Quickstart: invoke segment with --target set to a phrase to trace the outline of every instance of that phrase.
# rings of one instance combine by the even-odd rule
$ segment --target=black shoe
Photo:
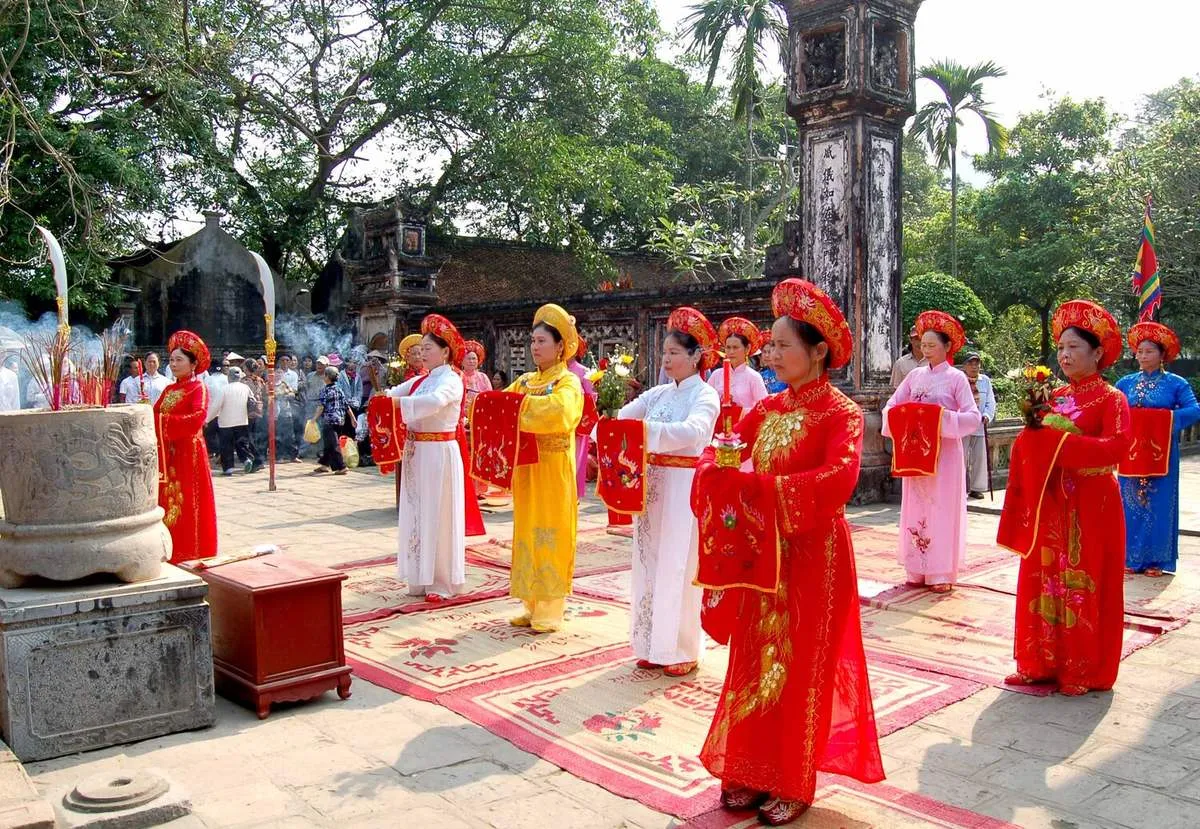
[[[984,498],[984,496],[981,492],[975,491],[970,491],[968,494],[968,498],[975,500],[980,500]]]

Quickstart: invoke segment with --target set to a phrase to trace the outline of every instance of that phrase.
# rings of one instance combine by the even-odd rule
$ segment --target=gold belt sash
[[[1107,466],[1105,467],[1085,468],[1076,470],[1076,474],[1082,477],[1095,477],[1114,474],[1116,467],[1112,466]]]
[[[692,456],[683,456],[667,454],[653,453],[648,453],[647,459],[648,465],[671,468],[687,468],[694,469],[698,464],[699,458]]]
[[[445,432],[408,432],[407,439],[417,442],[439,442],[452,441],[456,439],[456,433],[453,431]]]
[[[536,441],[539,451],[552,452],[567,452],[571,449],[570,435],[566,433],[554,433],[552,434],[536,434]]]

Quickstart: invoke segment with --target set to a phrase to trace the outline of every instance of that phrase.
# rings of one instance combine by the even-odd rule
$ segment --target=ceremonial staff
[[[268,265],[260,255],[252,251],[250,253],[257,265],[263,293],[265,311],[264,315],[266,326],[265,352],[267,361],[267,402],[269,491],[276,492],[275,472],[276,450],[275,378],[274,373],[276,346],[274,335],[274,319],[276,307],[273,276]]]
[[[988,419],[982,418],[986,465],[988,480],[988,487],[989,499],[994,502],[993,466],[990,451],[988,431]]]

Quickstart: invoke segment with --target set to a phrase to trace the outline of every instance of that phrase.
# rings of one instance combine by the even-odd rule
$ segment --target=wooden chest
[[[196,572],[209,584],[215,681],[217,693],[255,708],[260,719],[268,716],[272,702],[308,700],[335,688],[342,699],[350,697],[351,669],[346,665],[343,645],[341,583],[348,577],[341,572],[273,554]]]

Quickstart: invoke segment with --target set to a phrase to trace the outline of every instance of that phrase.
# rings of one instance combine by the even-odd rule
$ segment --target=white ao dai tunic
[[[647,471],[647,511],[635,518],[632,572],[632,646],[635,656],[663,666],[700,660],[702,646],[700,619],[702,589],[692,584],[698,568],[698,528],[689,500],[695,469],[650,465]],[[673,382],[654,387],[622,408],[618,417],[646,421],[649,453],[698,457],[710,443],[720,406],[719,395],[696,374],[678,384]]]
[[[414,378],[388,391],[389,396],[399,399],[400,415],[408,431],[401,468],[398,569],[411,595],[434,594],[448,597],[459,592],[465,583],[465,558],[464,473],[459,444],[453,437],[458,422],[464,389],[462,379],[447,365],[441,365],[422,377]],[[420,435],[450,434],[447,440],[420,439]]]

